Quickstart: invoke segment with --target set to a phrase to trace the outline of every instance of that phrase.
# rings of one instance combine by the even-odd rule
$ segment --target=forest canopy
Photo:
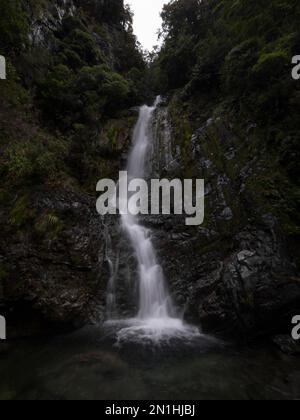
[[[145,102],[147,96],[146,75],[146,64],[143,51],[133,32],[131,9],[121,0],[58,0],[53,1],[41,0],[0,0],[0,53],[6,57],[8,78],[6,82],[0,85],[1,104],[0,142],[3,152],[1,158],[1,172],[3,181],[9,185],[23,181],[27,183],[51,182],[56,178],[56,173],[60,173],[62,182],[72,174],[89,184],[92,189],[101,171],[101,159],[114,150],[121,123],[116,122],[117,128],[111,127],[111,120],[121,120],[131,107]],[[107,144],[99,146],[104,137]],[[123,124],[127,128],[125,118]]]
[[[187,95],[197,96],[209,93],[210,99],[220,97],[233,100],[238,109],[251,113],[257,120],[285,120],[297,107],[299,111],[299,90],[296,90],[291,77],[291,58],[300,51],[300,35],[299,28],[300,14],[297,0],[283,1],[279,0],[252,2],[245,0],[239,0],[235,2],[214,0],[174,0],[164,6],[162,14],[164,43],[161,51],[156,58],[154,69],[160,90],[167,92],[183,88]]]

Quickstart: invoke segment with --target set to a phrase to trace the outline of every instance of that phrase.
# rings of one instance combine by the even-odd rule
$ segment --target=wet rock
[[[291,336],[285,335],[279,335],[275,337],[274,336],[273,341],[278,348],[284,353],[288,355],[292,355],[297,356],[295,355],[300,355],[300,342],[298,341],[293,340]]]
[[[233,214],[232,210],[228,207],[226,207],[221,214],[221,216],[220,217],[225,220],[232,220],[233,218]]]
[[[33,46],[42,46],[46,48],[52,44],[53,40],[52,38],[53,32],[58,31],[61,27],[63,19],[68,16],[73,16],[76,9],[75,5],[73,0],[54,0],[53,2],[48,4],[46,8],[31,22],[30,28],[29,39]]]
[[[246,250],[244,250],[240,252],[237,256],[238,262],[241,263],[247,262],[247,260],[255,255],[255,252],[250,251]]]
[[[231,336],[249,338],[265,335],[274,335],[274,331],[279,333],[290,329],[291,316],[300,306],[300,283],[297,279],[298,271],[292,256],[287,251],[287,242],[281,231],[278,219],[271,214],[266,214],[255,206],[248,198],[247,192],[249,180],[255,180],[256,173],[262,170],[263,166],[259,155],[249,155],[249,160],[245,159],[241,146],[245,147],[244,139],[239,139],[232,131],[232,125],[222,120],[213,118],[193,133],[191,137],[191,154],[187,170],[191,167],[195,170],[194,175],[205,179],[206,189],[205,199],[206,215],[205,225],[194,229],[185,226],[183,220],[174,218],[169,220],[158,218],[159,223],[151,219],[151,226],[157,251],[173,297],[179,308],[185,312],[186,318],[196,323],[201,323],[205,331],[215,331]],[[176,133],[171,130],[169,138],[172,149],[176,150]],[[154,156],[159,159],[159,150],[154,151]],[[179,155],[180,164],[185,165]],[[245,138],[249,139],[245,130]],[[189,235],[184,237],[185,231]]]
[[[57,329],[69,326],[76,327],[83,325],[88,322],[98,322],[102,320],[104,315],[105,292],[107,280],[107,274],[104,267],[105,253],[104,228],[103,221],[95,210],[95,203],[93,199],[84,194],[66,190],[49,190],[45,189],[34,192],[27,204],[35,216],[28,226],[24,226],[22,232],[9,232],[9,242],[4,234],[0,240],[0,254],[8,269],[6,276],[1,282],[3,293],[1,304],[7,320],[7,328],[11,335],[30,335],[30,333],[46,332],[51,324]]]
[[[226,154],[224,155],[227,160],[230,161],[234,159],[236,155],[236,152],[234,148],[231,148],[228,152],[224,153]]]

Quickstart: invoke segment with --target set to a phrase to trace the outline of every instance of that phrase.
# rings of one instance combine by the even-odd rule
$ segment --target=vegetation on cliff
[[[146,94],[144,55],[132,31],[132,15],[122,0],[0,0],[0,52],[7,60],[7,80],[0,80],[0,172],[1,176],[0,199],[0,313],[6,316],[11,333],[19,328],[21,334],[26,334],[28,325],[50,321],[60,324],[84,322],[92,318],[101,319],[106,276],[102,279],[104,235],[102,223],[96,212],[93,196],[99,178],[113,178],[119,169],[121,155],[129,146],[131,129],[137,118],[130,108],[144,102]]]
[[[162,14],[164,43],[162,49],[154,58],[152,64],[152,75],[158,90],[169,95],[171,102],[170,108],[176,135],[180,142],[212,118],[220,124],[224,123],[239,140],[236,145],[240,150],[233,168],[229,168],[225,157],[226,149],[220,140],[210,142],[206,139],[207,156],[214,156],[214,161],[222,171],[226,170],[232,185],[236,185],[244,164],[256,158],[261,168],[251,168],[253,175],[247,182],[245,192],[247,212],[250,204],[258,214],[270,212],[279,217],[284,231],[292,238],[299,238],[299,143],[300,84],[291,78],[291,58],[300,52],[299,9],[297,0],[284,1],[280,0],[253,2],[246,0],[232,1],[200,0],[174,0],[165,6]],[[247,220],[243,212],[241,220]]]
[[[148,100],[152,90],[167,97],[156,112],[162,145],[155,157],[166,176],[206,178],[206,219],[203,226],[193,230],[161,221],[166,250],[161,254],[172,291],[180,307],[185,306],[192,319],[210,326],[212,320],[234,329],[258,330],[275,317],[290,316],[286,309],[292,303],[299,307],[299,282],[293,257],[299,257],[299,138],[300,84],[291,78],[291,57],[300,53],[299,8],[296,0],[251,1],[247,0],[172,0],[163,9],[162,50],[149,54],[149,65],[132,31],[132,14],[122,0],[0,0],[0,53],[6,56],[8,80],[0,82],[0,171],[2,182],[0,189],[0,306],[4,302],[5,314],[23,313],[24,302],[46,318],[59,323],[101,318],[93,309],[103,313],[103,301],[108,273],[101,276],[101,270],[105,269],[105,229],[93,206],[96,182],[101,178],[113,178],[120,168],[123,152],[127,150],[136,117],[131,108]],[[277,295],[279,288],[286,289],[282,296]],[[161,155],[168,149],[168,160]]]
[[[48,2],[44,0],[36,1],[13,0],[7,3],[1,0],[0,33],[0,50],[8,61],[8,80],[0,84],[1,106],[1,174],[3,182],[10,187],[17,184],[62,181],[74,177],[76,182],[95,185],[97,180],[110,165],[105,163],[105,156],[117,150],[117,145],[108,141],[104,144],[102,140],[111,134],[105,132],[108,121],[116,120],[114,137],[124,136],[131,123],[124,112],[132,106],[145,101],[145,87],[144,82],[145,64],[142,52],[132,31],[132,16],[121,0]],[[123,118],[123,127],[117,122]],[[109,123],[110,132],[113,124]]]

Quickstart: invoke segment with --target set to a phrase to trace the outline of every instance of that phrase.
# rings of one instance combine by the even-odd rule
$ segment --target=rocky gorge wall
[[[130,26],[130,18],[122,0],[97,0],[88,2],[79,0],[29,1],[1,2],[0,33],[0,49],[7,59],[7,80],[0,83],[0,170],[1,174],[0,201],[0,312],[6,319],[9,338],[46,334],[77,328],[88,323],[101,322],[105,318],[106,288],[110,276],[106,250],[107,238],[104,222],[96,211],[96,184],[100,178],[117,177],[124,153],[128,148],[132,128],[136,120],[136,113],[128,109],[137,102],[137,85],[133,88],[131,76],[143,70],[144,64]]]
[[[264,150],[258,150],[254,156],[252,151],[257,141],[255,126],[248,126],[244,131],[222,118],[212,118],[204,125],[194,131],[188,119],[182,113],[178,118],[171,102],[162,106],[157,110],[153,126],[155,137],[152,159],[156,176],[168,178],[205,178],[205,222],[198,228],[186,227],[182,217],[153,217],[145,220],[155,233],[156,245],[170,288],[179,308],[183,310],[186,318],[193,322],[200,323],[206,331],[242,337],[255,337],[289,331],[292,317],[300,306],[300,282],[298,274],[297,252],[285,235],[282,222],[262,192],[264,179],[268,174],[268,160]]]
[[[124,167],[137,113],[130,108],[146,100],[143,90],[144,63],[130,29],[130,19],[121,0],[66,1],[59,0],[52,2],[25,2],[27,7],[17,10],[17,17],[26,16],[5,32],[0,24],[0,43],[7,45],[9,83],[0,85],[0,166],[2,181],[0,192],[0,313],[6,316],[11,337],[45,333],[78,327],[90,322],[101,322],[106,317],[107,282],[114,276],[118,317],[131,317],[136,314],[138,293],[136,259],[117,218],[101,219],[96,212],[95,185],[100,178],[117,178],[118,171]],[[187,320],[202,325],[206,331],[241,337],[255,337],[286,332],[300,304],[299,251],[297,212],[293,197],[298,197],[298,192],[287,178],[278,161],[278,153],[252,117],[241,122],[215,105],[215,111],[209,119],[198,118],[199,109],[186,112],[190,99],[178,100],[171,95],[156,111],[153,123],[153,150],[149,161],[152,175],[161,178],[205,178],[206,215],[204,224],[198,228],[185,227],[184,217],[146,217],[141,221],[151,228],[160,262],[176,304]],[[289,160],[288,168],[293,175],[296,166],[288,153],[282,160]],[[205,98],[192,104],[194,108],[205,102]],[[286,144],[293,143],[294,137],[286,138]]]
[[[179,0],[166,4],[162,12],[164,43],[151,64],[159,92],[165,94],[167,98],[164,109],[157,115],[158,124],[170,140],[160,139],[153,157],[162,162],[154,168],[163,175],[172,178],[204,178],[206,185],[206,215],[204,224],[198,229],[186,229],[181,220],[176,223],[172,218],[165,223],[156,221],[161,258],[173,292],[189,317],[207,328],[247,337],[286,331],[290,334],[292,317],[299,311],[299,189],[299,85],[291,76],[291,59],[299,50],[298,2],[277,0],[267,3],[245,1],[241,2],[193,1]]]
[[[267,164],[264,151],[250,159],[251,151],[257,140],[255,127],[251,126],[244,132],[222,118],[212,119],[194,131],[188,119],[184,116],[178,119],[171,102],[162,101],[155,112],[150,129],[153,143],[149,159],[149,176],[162,179],[205,178],[205,221],[200,227],[186,227],[184,216],[143,216],[140,222],[151,229],[158,257],[177,308],[187,321],[201,325],[206,332],[219,334],[223,336],[250,339],[290,332],[291,320],[299,307],[300,299],[300,286],[297,255],[284,231],[283,223],[262,194],[261,186],[254,187],[264,176]],[[115,272],[114,283],[116,294],[116,318],[131,317],[136,314],[138,294],[138,275],[134,253],[117,219],[113,217],[107,224],[110,237],[109,253]]]

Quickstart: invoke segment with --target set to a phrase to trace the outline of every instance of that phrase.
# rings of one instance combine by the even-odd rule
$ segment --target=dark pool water
[[[114,347],[111,334],[98,328],[92,327],[70,335],[36,341],[28,341],[11,343],[9,351],[0,353],[0,400],[142,400],[207,400],[255,400],[268,399],[283,400],[300,399],[300,359],[286,356],[272,348],[261,347],[257,348],[240,348],[227,344],[213,342],[204,337],[194,345],[184,345],[174,343],[154,349],[150,346],[125,345],[122,349]]]

